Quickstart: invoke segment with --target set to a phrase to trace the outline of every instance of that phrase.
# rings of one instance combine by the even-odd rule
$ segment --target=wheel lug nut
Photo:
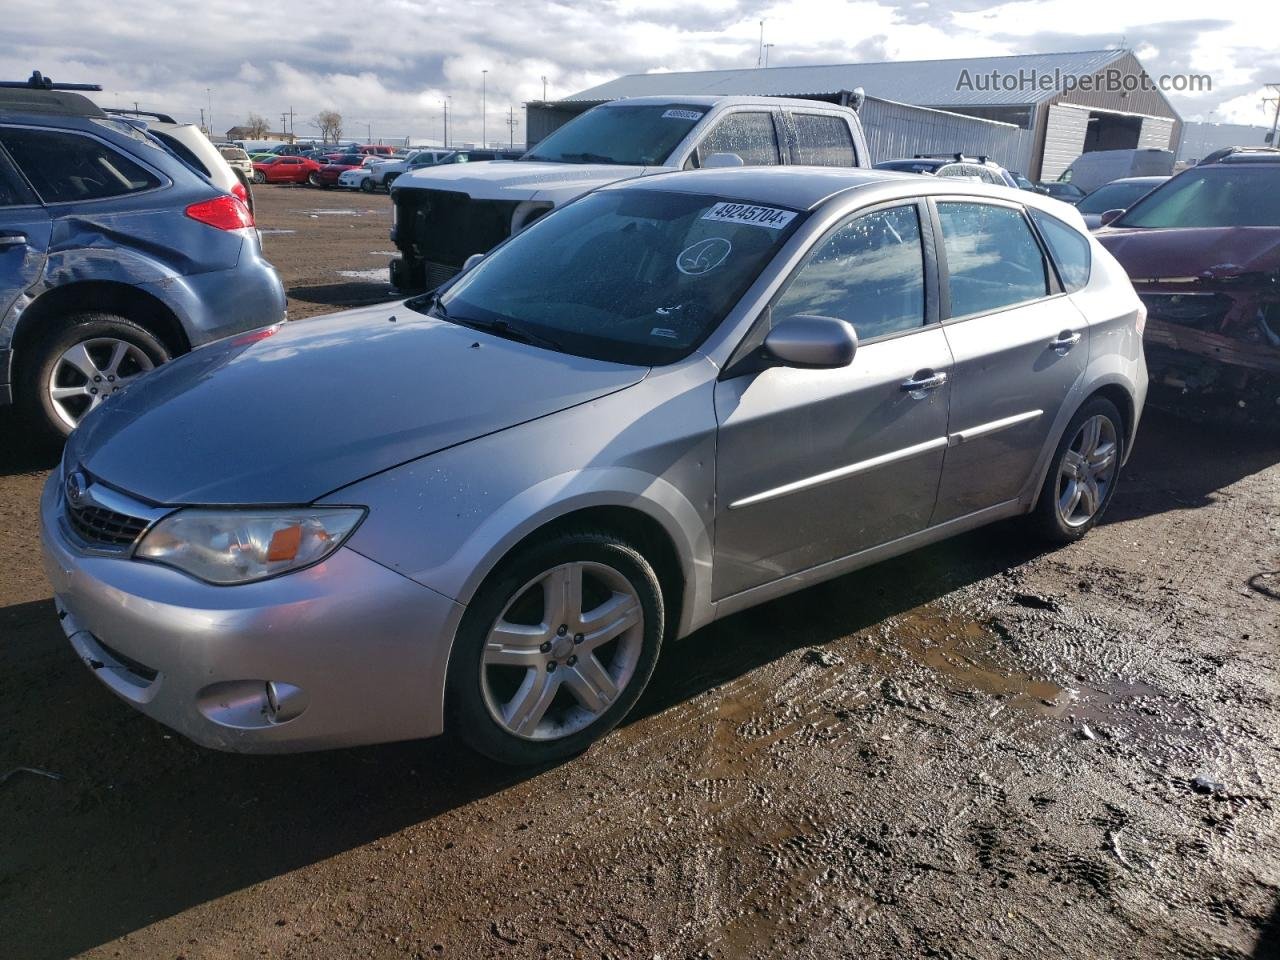
[[[563,636],[567,634],[567,625],[560,625],[557,630],[557,636]]]
[[[97,395],[99,391],[96,387],[94,388],[90,388],[90,393],[93,395]]]
[[[115,382],[115,378],[116,379],[114,375],[109,375],[108,378],[107,378],[109,382]]]
[[[102,381],[102,377],[99,375],[94,377],[94,381],[95,383],[100,382]]]
[[[581,644],[584,640],[584,635],[580,633],[574,635],[574,644]]]
[[[545,654],[550,652],[552,643],[545,641],[540,644],[540,651]]]
[[[576,664],[577,660],[576,655],[571,655],[566,662],[568,666],[572,666]]]
[[[552,661],[547,664],[547,672],[554,672],[558,664],[554,661]]]

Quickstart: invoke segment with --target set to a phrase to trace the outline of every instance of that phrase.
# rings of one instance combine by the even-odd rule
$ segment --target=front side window
[[[609,190],[587,196],[541,218],[494,251],[439,295],[410,302],[414,310],[435,311],[447,320],[506,333],[573,354],[632,364],[668,363],[685,356],[717,327],[804,218],[802,212],[702,195],[637,189]]]
[[[35,197],[6,158],[0,152],[0,208],[12,206],[31,205],[37,202]]]
[[[944,201],[937,204],[947,264],[952,316],[959,317],[987,313],[1046,296],[1048,291],[1046,265],[1039,246],[1024,216],[1018,209],[985,203]]]
[[[824,114],[801,114],[793,114],[796,138],[796,163],[806,165],[851,167],[856,165],[855,149],[848,124],[842,117]]]
[[[1280,164],[1237,165],[1224,164],[1191,169],[1175,177],[1142,198],[1112,225],[1138,228],[1280,226]]]
[[[118,151],[90,137],[70,132],[24,128],[10,128],[0,131],[0,140],[45,203],[106,199],[157,188],[163,183],[153,174]]]
[[[710,157],[717,153],[730,153],[739,156],[745,166],[776,165],[781,162],[772,114],[765,112],[742,112],[731,114],[720,121],[705,137],[696,152],[696,165],[703,166]]]
[[[773,307],[773,322],[796,315],[813,315],[834,317],[852,323],[861,341],[921,327],[925,321],[924,264],[920,224],[915,204],[866,213],[848,222],[819,244],[791,281],[789,287]]]
[[[1030,212],[1046,243],[1056,264],[1064,288],[1069,292],[1074,292],[1086,286],[1090,277],[1091,253],[1088,239],[1077,230],[1047,213],[1033,208]]]
[[[672,103],[636,105],[614,104],[592,109],[559,128],[537,144],[523,159],[571,163],[611,164],[647,166],[664,164],[674,150],[706,113],[707,108]]]

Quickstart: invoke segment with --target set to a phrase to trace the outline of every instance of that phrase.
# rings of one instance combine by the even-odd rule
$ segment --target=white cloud
[[[442,98],[452,97],[451,129],[458,140],[480,137],[482,72],[485,68],[489,138],[506,139],[505,110],[542,96],[542,76],[553,99],[627,73],[755,65],[762,17],[772,65],[844,62],[867,58],[914,59],[1094,48],[1127,42],[1153,74],[1192,71],[1212,74],[1212,93],[1170,97],[1188,118],[1216,110],[1215,118],[1259,123],[1261,84],[1280,72],[1280,55],[1260,32],[1256,4],[1225,0],[1207,8],[1201,0],[1043,0],[995,3],[978,0],[688,0],[557,0],[514,3],[491,0],[383,0],[371,6],[344,0],[170,0],[156,5],[114,0],[9,0],[0,41],[0,76],[20,79],[36,68],[59,80],[100,82],[102,103],[132,103],[195,120],[212,105],[213,126],[221,131],[257,111],[278,126],[280,113],[294,108],[299,132],[312,132],[304,122],[322,108],[341,110],[353,134],[371,128],[375,136],[439,136]]]

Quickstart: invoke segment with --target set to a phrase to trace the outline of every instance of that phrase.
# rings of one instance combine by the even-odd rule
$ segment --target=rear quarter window
[[[72,132],[24,128],[11,128],[0,131],[0,140],[42,200],[47,203],[101,200],[156,189],[164,184],[158,177],[117,150],[94,138]]]
[[[797,164],[842,167],[856,166],[855,150],[848,124],[842,117],[824,114],[801,114],[793,114],[796,138],[795,153]]]
[[[1089,241],[1080,232],[1054,217],[1033,207],[1029,213],[1048,246],[1064,288],[1069,292],[1075,292],[1088,284],[1091,268],[1091,251]]]

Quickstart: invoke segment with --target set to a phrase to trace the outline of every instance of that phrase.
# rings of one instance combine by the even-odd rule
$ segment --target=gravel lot
[[[1081,544],[1047,554],[1028,544],[1015,524],[991,527],[728,619],[667,650],[650,690],[626,725],[584,756],[549,770],[517,774],[476,758],[448,739],[322,754],[259,758],[220,755],[191,745],[115,700],[76,660],[59,630],[39,561],[35,506],[49,457],[27,449],[12,417],[0,427],[0,957],[674,957],[1274,958],[1280,956],[1280,690],[1280,443],[1248,433],[1205,428],[1150,409],[1106,523]],[[284,274],[295,319],[383,297],[389,255],[387,197],[264,186],[258,200],[269,255]]]

